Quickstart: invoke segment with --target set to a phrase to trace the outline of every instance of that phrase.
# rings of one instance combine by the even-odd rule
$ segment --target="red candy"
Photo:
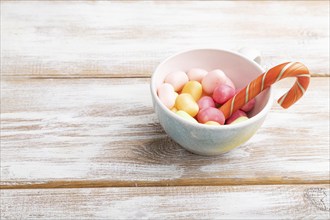
[[[203,123],[203,124],[209,121],[213,121],[217,122],[222,125],[225,123],[225,118],[223,114],[219,109],[212,107],[207,107],[209,108],[205,108],[199,111],[197,115],[198,122]]]
[[[229,86],[225,84],[221,84],[215,88],[213,92],[213,98],[217,103],[222,104],[229,100],[231,98],[235,95],[235,89],[230,86]]]

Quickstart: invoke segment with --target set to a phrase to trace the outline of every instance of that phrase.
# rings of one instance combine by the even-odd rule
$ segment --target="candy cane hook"
[[[302,97],[308,87],[310,79],[310,75],[309,71],[306,66],[301,63],[297,62],[289,62],[281,64],[270,69],[252,81],[244,88],[232,98],[220,107],[220,110],[223,112],[226,119],[230,117],[233,113],[241,108],[249,101],[255,97],[259,94],[264,90],[270,87],[271,85],[284,78],[290,77],[294,77],[298,78],[290,90],[278,99],[278,103],[284,108],[288,108]]]

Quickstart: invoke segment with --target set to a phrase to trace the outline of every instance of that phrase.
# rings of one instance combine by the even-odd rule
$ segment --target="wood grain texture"
[[[313,77],[308,91],[304,97],[288,110],[284,110],[275,104],[262,127],[252,139],[242,146],[224,155],[213,157],[198,156],[187,152],[169,138],[162,129],[153,110],[149,90],[149,79],[8,79],[1,82],[1,188],[72,187],[122,186],[215,185],[329,183],[329,78]],[[276,85],[277,98],[281,95],[292,85],[292,81],[283,80]]]
[[[300,61],[310,68],[313,75],[324,76],[329,76],[329,18],[329,1],[246,1],[174,2],[148,1],[144,2],[70,1],[23,1],[17,2],[1,1],[1,74],[5,76],[60,77],[148,77],[160,61],[168,56],[180,51],[193,48],[221,48],[237,50],[241,47],[252,47],[262,51],[264,61],[262,65],[267,68],[288,61]]]
[[[262,51],[262,66],[266,68],[288,61],[299,61],[307,65],[314,76],[329,76],[329,1],[192,1],[186,2],[134,1],[1,1],[1,70],[0,219],[248,219],[330,219],[329,77],[312,77],[309,91],[299,102],[288,110],[283,110],[275,103],[263,126],[252,139],[242,146],[224,155],[213,157],[198,156],[184,150],[164,133],[153,110],[149,90],[149,77],[158,63],[168,56],[180,51],[195,48],[220,48],[237,50],[241,47],[251,47]],[[293,84],[288,80],[275,85],[277,99]]]
[[[320,185],[316,187],[312,185],[297,186],[293,185],[280,186],[245,186],[223,187],[177,187],[109,188],[87,189],[47,189],[25,190],[1,190],[1,219],[118,219],[329,219],[330,211],[329,207],[330,197],[329,185]]]

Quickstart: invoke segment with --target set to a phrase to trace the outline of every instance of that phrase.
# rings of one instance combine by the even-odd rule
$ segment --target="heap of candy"
[[[255,99],[252,99],[226,119],[223,112],[219,108],[230,99],[239,91],[237,91],[233,82],[224,72],[218,69],[208,72],[205,69],[195,68],[190,70],[186,73],[182,71],[176,71],[168,74],[165,78],[164,82],[158,87],[157,92],[159,98],[166,107],[178,115],[185,119],[196,123],[200,123],[210,125],[217,125],[232,124],[247,120],[248,118],[247,113],[252,110],[255,104]]]

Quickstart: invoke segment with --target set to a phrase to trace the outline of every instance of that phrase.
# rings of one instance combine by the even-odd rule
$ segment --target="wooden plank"
[[[221,48],[237,50],[241,47],[253,47],[263,52],[263,66],[268,67],[289,61],[299,61],[305,63],[314,75],[322,76],[329,75],[329,1],[249,1],[237,2],[233,1],[189,2],[120,2],[94,1],[90,2],[74,1],[1,1],[1,72],[3,76],[60,77],[148,77],[160,61],[177,52],[193,48]]]
[[[129,188],[57,189],[13,190],[1,190],[1,219],[127,219],[275,219],[329,219],[329,202],[330,194],[329,185],[284,185],[274,186],[239,186],[217,187],[155,187]]]
[[[288,110],[283,110],[275,104],[263,126],[252,139],[242,146],[224,155],[213,157],[198,156],[187,152],[169,138],[162,129],[153,111],[149,89],[149,79],[21,79],[5,80],[1,82],[1,184],[3,188],[66,187],[106,186],[197,185],[270,184],[286,183],[329,183],[329,78],[312,78],[309,90],[299,102]],[[292,81],[280,81],[276,88],[277,98],[288,89]]]

